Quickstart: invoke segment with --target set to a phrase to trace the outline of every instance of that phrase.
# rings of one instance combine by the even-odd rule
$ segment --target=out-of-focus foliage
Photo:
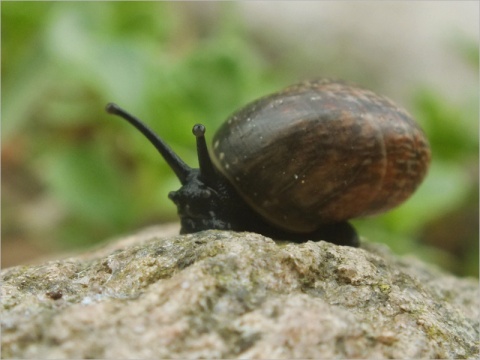
[[[197,162],[191,126],[199,121],[207,125],[207,138],[230,113],[259,96],[274,91],[296,79],[295,75],[283,73],[283,69],[292,67],[277,60],[272,64],[256,41],[243,27],[235,13],[235,3],[222,4],[214,23],[192,15],[193,4],[166,2],[2,2],[2,241],[34,243],[37,248],[83,246],[149,224],[176,220],[175,209],[167,197],[168,192],[179,187],[177,180],[150,144],[130,126],[104,112],[105,103],[114,101],[146,122],[169,143],[187,163],[195,167]],[[422,253],[462,274],[476,274],[479,259],[464,259],[478,251],[478,94],[465,94],[465,102],[458,104],[445,99],[441,92],[419,84],[419,89],[412,99],[410,111],[416,116],[430,138],[433,151],[433,163],[428,177],[415,196],[403,206],[379,218],[354,221],[361,234],[372,240],[391,240],[391,246],[398,251]],[[429,236],[450,219],[470,219],[472,213],[475,218],[464,223],[450,222],[448,240],[463,244],[459,246],[440,244]],[[478,45],[461,40],[456,48],[460,56],[469,55],[466,65],[478,68]],[[458,226],[475,229],[459,238]],[[427,243],[436,245],[439,250],[432,252]],[[457,263],[468,264],[463,268],[452,268]],[[413,240],[423,240],[422,246]]]
[[[175,219],[175,209],[166,196],[168,191],[180,187],[174,176],[148,142],[133,129],[118,119],[105,114],[104,107],[108,101],[114,101],[146,121],[159,133],[192,165],[196,164],[194,139],[190,127],[200,121],[206,124],[209,135],[227,115],[240,105],[274,86],[261,58],[247,42],[227,7],[217,29],[207,35],[190,23],[188,13],[170,3],[2,3],[3,86],[2,131],[5,180],[4,213],[11,221],[4,228],[5,233],[30,232],[61,241],[67,246],[74,242],[96,241],[143,224]],[[39,187],[37,191],[23,199],[25,189],[19,189],[7,179],[19,168],[27,172],[26,188]],[[54,221],[39,234],[39,223]],[[29,230],[26,217],[38,217]],[[18,217],[10,213],[17,211]]]

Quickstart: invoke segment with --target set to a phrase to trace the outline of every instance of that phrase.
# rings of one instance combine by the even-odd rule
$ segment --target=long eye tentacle
[[[108,113],[116,115],[124,119],[140,131],[156,148],[174,172],[183,186],[187,182],[187,178],[192,170],[165,142],[140,120],[127,112],[114,103],[110,103],[106,105],[106,110]]]

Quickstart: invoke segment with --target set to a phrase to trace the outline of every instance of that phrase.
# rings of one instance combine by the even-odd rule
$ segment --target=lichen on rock
[[[280,243],[256,234],[212,231],[186,235],[165,236],[161,228],[155,228],[88,253],[39,265],[13,267],[2,271],[2,358],[9,358],[343,358],[478,358],[479,321],[479,289],[476,280],[458,278],[411,258],[398,258],[384,246],[364,242],[360,248],[343,247],[324,242]]]

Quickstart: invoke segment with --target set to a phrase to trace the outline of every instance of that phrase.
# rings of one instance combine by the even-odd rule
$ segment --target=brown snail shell
[[[360,87],[332,80],[312,80],[288,87],[277,93],[258,99],[232,115],[216,133],[213,139],[213,160],[217,168],[231,183],[243,199],[268,222],[287,231],[303,233],[314,231],[323,224],[342,222],[351,219],[386,211],[398,205],[410,197],[426,175],[431,156],[428,142],[422,130],[407,112],[387,98]]]

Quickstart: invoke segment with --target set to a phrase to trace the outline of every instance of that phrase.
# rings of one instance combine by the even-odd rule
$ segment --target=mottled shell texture
[[[406,111],[398,107],[390,100],[365,89],[348,84],[329,80],[314,80],[291,86],[278,93],[265,97],[251,103],[231,116],[216,133],[213,140],[214,161],[219,169],[230,181],[247,203],[271,224],[293,232],[308,232],[316,230],[322,224],[343,221],[388,210],[406,200],[420,184],[426,174],[430,158],[430,149],[424,133]]]

